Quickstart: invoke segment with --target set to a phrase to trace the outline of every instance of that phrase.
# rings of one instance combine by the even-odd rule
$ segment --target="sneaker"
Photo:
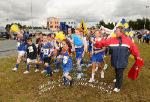
[[[107,66],[109,65],[105,64],[103,69],[105,70],[109,67]]]
[[[59,72],[59,69],[55,69],[54,72],[57,73]]]
[[[118,93],[119,91],[120,93],[120,89],[116,88],[115,87],[113,91]]]
[[[35,72],[39,72],[39,69],[36,69]]]
[[[78,73],[77,78],[77,79],[81,79],[81,73]]]
[[[103,80],[104,76],[104,71],[101,71],[101,77]]]
[[[44,71],[41,71],[41,73],[46,73],[46,70],[42,70]]]
[[[25,71],[24,74],[28,74],[29,72],[30,71]]]
[[[95,79],[90,78],[90,80],[88,82],[90,83],[95,82]]]
[[[113,81],[115,84],[116,80],[116,79],[114,79]]]
[[[18,69],[16,67],[11,70],[13,71],[17,71]]]

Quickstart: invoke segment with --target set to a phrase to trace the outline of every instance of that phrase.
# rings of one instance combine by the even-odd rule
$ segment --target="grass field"
[[[31,70],[30,74],[26,75],[23,74],[23,71],[25,71],[25,64],[21,62],[20,68],[18,72],[12,72],[11,70],[15,64],[16,60],[16,58],[15,57],[3,58],[0,59],[0,102],[150,102],[150,45],[144,44],[139,44],[138,46],[140,50],[141,54],[141,56],[145,61],[145,65],[141,71],[139,76],[137,80],[133,81],[127,78],[127,74],[130,68],[134,61],[130,57],[129,62],[128,69],[125,70],[124,77],[123,85],[122,89],[120,93],[113,93],[109,94],[100,90],[97,88],[90,87],[85,85],[74,85],[71,87],[59,86],[59,87],[54,84],[54,88],[46,91],[41,94],[39,94],[40,88],[44,84],[48,82],[50,83],[49,78],[45,78],[43,74],[39,73],[34,73],[33,67]],[[97,72],[96,78],[97,80],[112,84],[113,83],[111,83],[114,77],[114,70],[110,67],[110,63],[107,57],[107,63],[109,64],[109,68],[105,72],[105,79],[103,80],[99,79],[99,76]],[[62,79],[61,78],[62,72],[58,73],[58,74],[54,73],[54,80]],[[86,74],[88,79],[90,76],[90,69],[87,69]]]

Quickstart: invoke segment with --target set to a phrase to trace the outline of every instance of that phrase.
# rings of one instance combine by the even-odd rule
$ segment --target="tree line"
[[[128,24],[130,25],[128,26],[134,30],[138,30],[145,29],[150,30],[150,19],[146,18],[141,18],[143,19],[136,19],[135,21],[131,20],[129,20]],[[116,24],[115,22],[115,24],[112,22],[106,23],[102,20],[100,21],[99,22],[96,26],[98,28],[100,28],[102,26],[107,27],[105,28],[113,29]]]

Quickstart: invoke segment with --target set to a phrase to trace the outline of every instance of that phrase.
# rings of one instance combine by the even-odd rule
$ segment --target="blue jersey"
[[[51,43],[48,42],[43,44],[41,49],[43,54],[43,57],[48,57],[49,55],[52,51],[53,50],[52,47]]]
[[[20,51],[26,51],[27,39],[29,38],[29,34],[25,33],[23,34],[23,38],[19,39],[17,39],[17,50]]]
[[[17,38],[17,50],[20,51],[26,51],[26,44],[24,40],[25,39],[20,39],[18,40]]]
[[[77,46],[83,46],[83,39],[78,35],[74,34],[73,33],[72,38],[74,42],[74,45]]]
[[[91,36],[89,41],[88,44],[89,42],[88,47],[88,51],[91,52],[93,48],[93,46],[92,39],[93,41],[95,37],[93,36]]]
[[[68,52],[66,51],[63,55],[62,61],[63,59],[62,63],[63,62],[62,66],[64,74],[66,72],[70,72],[72,69],[72,58],[70,57]]]

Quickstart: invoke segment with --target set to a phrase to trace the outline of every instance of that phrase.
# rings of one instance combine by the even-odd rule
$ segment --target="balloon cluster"
[[[10,29],[10,32],[15,33],[16,33],[20,32],[19,26],[17,24],[13,24]]]
[[[124,33],[128,36],[132,38],[133,36],[133,32],[130,30],[129,25],[126,21],[127,20],[123,19],[115,26],[118,27],[120,26],[124,28]],[[116,37],[116,34],[113,32],[112,31],[111,37]]]
[[[56,32],[56,37],[55,38],[59,41],[63,41],[65,38],[66,40],[66,38],[63,32],[59,31],[61,32]]]

